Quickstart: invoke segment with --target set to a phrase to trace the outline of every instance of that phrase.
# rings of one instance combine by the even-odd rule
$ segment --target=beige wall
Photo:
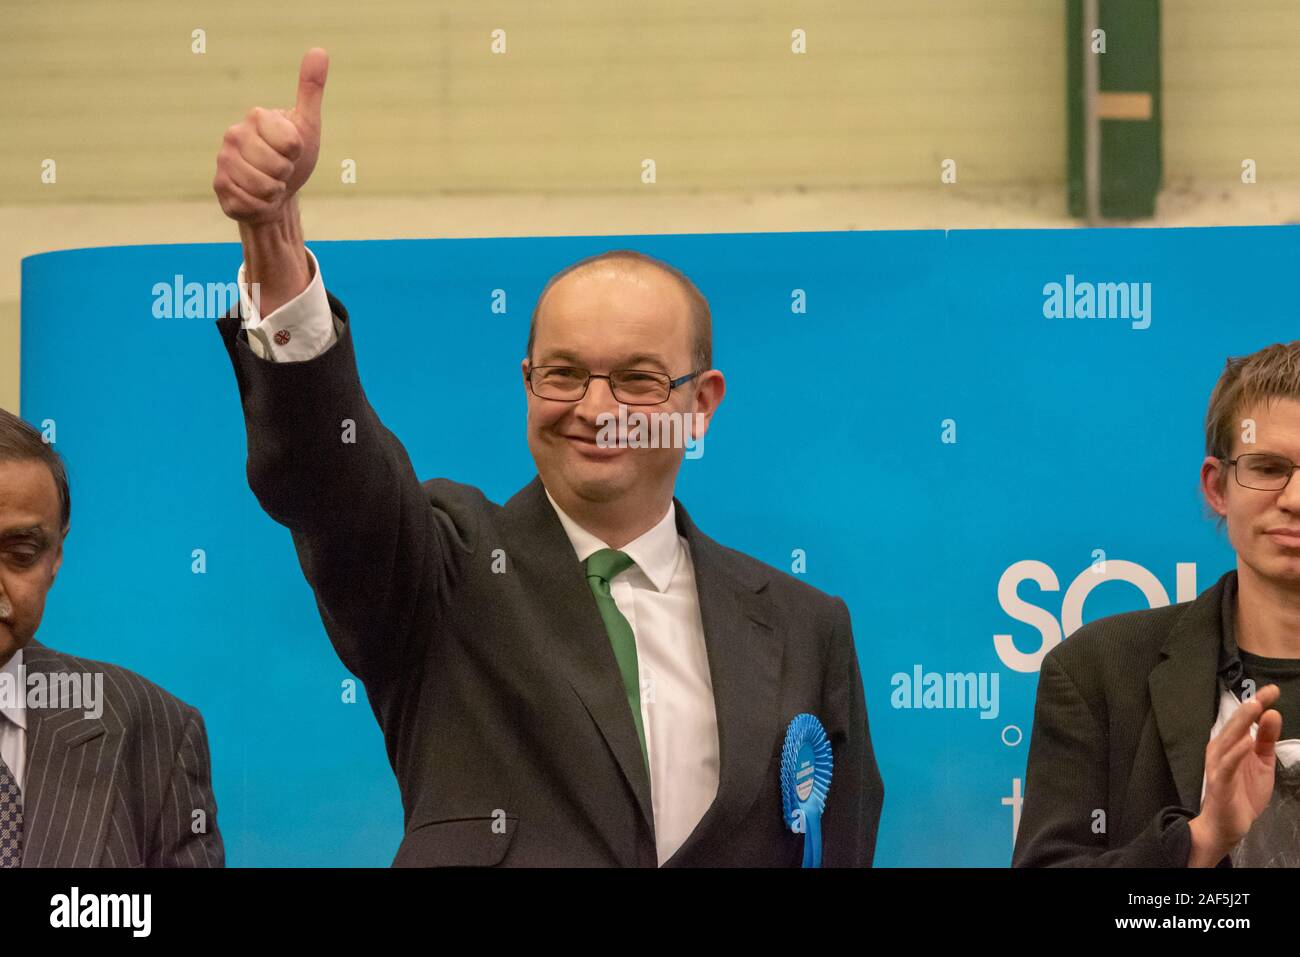
[[[676,189],[735,189],[929,182],[942,157],[960,157],[972,179],[1001,183],[1061,179],[1061,71],[1050,64],[1062,41],[1062,4],[1027,0],[791,3],[787,0],[635,3],[606,0],[320,2],[293,5],[235,0],[198,6],[165,0],[7,4],[0,85],[10,99],[0,151],[0,203],[49,203],[205,196],[221,131],[251,105],[292,99],[298,58],[312,44],[332,53],[320,187],[324,194],[420,194],[443,190],[580,192],[641,189],[640,162],[649,156],[658,163],[660,185]],[[37,173],[44,158],[58,161],[59,185],[43,186]],[[338,164],[347,157],[359,163],[356,187],[339,183]],[[793,28],[808,32],[808,54],[791,55]],[[490,32],[506,30],[507,54],[490,53]],[[190,52],[193,29],[206,30],[207,53]]]
[[[1164,0],[1162,28],[1165,168],[1167,184],[1188,180],[1239,188],[1242,159],[1256,159],[1260,184],[1300,181],[1300,4],[1292,0],[1251,0],[1245,4],[1220,0]]]
[[[317,43],[332,52],[320,165],[304,199],[309,234],[318,238],[986,226],[1066,225],[1061,188],[1065,169],[1064,5],[1058,0],[908,0],[641,2],[626,0],[316,2],[292,5],[234,0],[204,6],[156,0],[7,0],[0,16],[0,406],[18,408],[18,290],[20,257],[49,249],[128,243],[230,241],[235,235],[211,198],[210,183],[220,133],[254,104],[291,105],[300,52]],[[1294,95],[1300,40],[1300,3],[1255,0],[1245,13],[1211,0],[1165,0],[1166,166],[1171,176],[1207,182],[1204,194],[1178,192],[1158,222],[1273,222],[1300,213],[1296,192],[1276,191],[1300,166],[1300,101]],[[1260,190],[1219,197],[1246,155],[1261,162]],[[945,157],[958,160],[959,190],[938,185],[938,166]],[[809,54],[790,54],[790,31],[807,30]],[[338,171],[345,158],[357,161],[358,183],[343,185]],[[508,54],[489,53],[490,31],[506,29]],[[656,160],[657,184],[641,183],[641,161]],[[41,183],[41,162],[57,161],[57,184]],[[195,28],[206,30],[207,53],[189,51]]]

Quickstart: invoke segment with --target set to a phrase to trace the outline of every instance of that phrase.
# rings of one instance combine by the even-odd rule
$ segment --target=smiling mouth
[[[590,458],[610,458],[619,455],[623,450],[616,446],[599,446],[594,437],[590,438],[568,435],[563,438],[577,448],[580,454]]]

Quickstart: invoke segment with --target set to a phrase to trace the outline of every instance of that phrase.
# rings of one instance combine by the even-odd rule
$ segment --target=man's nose
[[[1297,470],[1293,470],[1285,487],[1280,491],[1278,500],[1279,506],[1288,511],[1295,512],[1300,512],[1300,482],[1296,478]]]
[[[578,412],[581,417],[594,423],[597,416],[603,412],[617,412],[618,400],[614,397],[610,383],[606,378],[593,378],[588,382],[587,394],[578,402]]]

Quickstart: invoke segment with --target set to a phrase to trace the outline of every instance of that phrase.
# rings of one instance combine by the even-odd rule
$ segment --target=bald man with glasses
[[[363,681],[382,729],[401,793],[406,827],[396,865],[619,866],[799,866],[804,838],[789,827],[781,783],[783,741],[795,716],[814,714],[828,738],[834,768],[820,828],[824,866],[869,866],[884,793],[873,752],[849,611],[843,601],[705,537],[673,494],[683,443],[631,445],[602,440],[602,427],[626,405],[700,442],[726,390],[722,373],[712,367],[709,306],[692,282],[671,266],[626,249],[577,262],[552,278],[538,299],[521,368],[527,403],[527,438],[539,474],[501,507],[475,488],[442,478],[419,482],[399,441],[379,422],[359,383],[347,310],[325,287],[315,258],[303,243],[296,196],[316,164],[327,58],[313,49],[302,60],[297,106],[287,111],[256,109],[226,132],[213,185],[225,213],[239,223],[245,258],[239,281],[260,286],[260,302],[218,322],[238,383],[247,429],[250,485],[268,514],[290,528],[325,627],[343,663]],[[340,442],[342,420],[355,421],[355,442]]]

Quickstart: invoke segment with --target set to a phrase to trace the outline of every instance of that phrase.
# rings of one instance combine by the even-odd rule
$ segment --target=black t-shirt
[[[1300,867],[1300,762],[1287,769],[1279,760],[1276,766],[1274,791],[1268,806],[1255,821],[1247,835],[1232,851],[1230,856],[1234,867]],[[1243,668],[1243,677],[1254,681],[1255,691],[1269,684],[1278,685],[1280,696],[1275,708],[1282,716],[1282,739],[1300,739],[1300,659],[1282,659],[1262,657],[1243,650],[1239,652]]]
[[[1274,707],[1282,716],[1281,739],[1300,739],[1300,658],[1274,658],[1262,657],[1240,649],[1239,654],[1243,667],[1243,678],[1253,679],[1256,692],[1268,684],[1276,684],[1280,692],[1279,700]]]

